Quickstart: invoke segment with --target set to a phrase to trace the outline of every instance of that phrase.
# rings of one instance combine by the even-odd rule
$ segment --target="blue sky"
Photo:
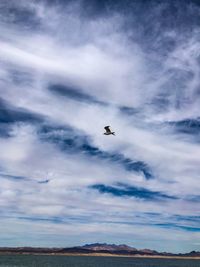
[[[13,1],[2,0],[0,4],[0,175],[1,182],[0,193],[0,246],[71,246],[94,242],[123,243],[138,248],[147,248],[172,252],[186,252],[200,249],[200,182],[200,112],[200,43],[200,7],[197,1],[122,1],[60,1]],[[111,125],[117,136],[103,136],[104,125]]]

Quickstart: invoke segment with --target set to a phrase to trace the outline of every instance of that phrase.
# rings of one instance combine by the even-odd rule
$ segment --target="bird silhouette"
[[[103,128],[107,131],[103,134],[106,135],[115,135],[115,132],[113,132],[110,130],[110,126],[106,126]]]

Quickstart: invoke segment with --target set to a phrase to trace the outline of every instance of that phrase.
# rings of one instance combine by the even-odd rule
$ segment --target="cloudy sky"
[[[65,247],[95,242],[122,243],[138,248],[148,248],[160,251],[183,252],[200,249],[200,120],[200,6],[198,1],[182,0],[166,1],[156,0],[144,1],[96,0],[68,1],[0,0],[0,7],[0,237],[0,246],[60,246]],[[117,136],[107,136],[103,135],[105,125],[111,125]]]

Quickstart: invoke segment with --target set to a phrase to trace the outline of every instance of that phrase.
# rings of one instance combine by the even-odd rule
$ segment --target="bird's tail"
[[[111,134],[115,136],[115,132],[111,132],[113,133]]]

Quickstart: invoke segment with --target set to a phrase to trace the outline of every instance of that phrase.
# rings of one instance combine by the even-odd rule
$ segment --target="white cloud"
[[[87,223],[77,222],[78,226],[70,221],[68,226],[43,223],[16,221],[17,236],[22,235],[24,226],[29,225],[35,231],[41,227],[45,234],[55,230],[53,235],[68,231],[73,235],[86,233],[93,240],[92,232],[96,234],[101,228],[104,235],[110,233],[111,240],[115,240],[120,231],[126,236],[125,240],[129,242],[128,232],[132,231],[144,245],[145,231],[151,231],[150,239],[156,238],[162,235],[163,240],[169,240],[169,229],[161,229],[157,227],[141,225],[137,231],[130,225],[102,223],[93,222],[93,215],[100,221],[106,219],[120,221],[124,216],[131,223],[132,214],[139,213],[154,212],[171,215],[176,214],[190,216],[199,214],[198,203],[187,201],[188,197],[199,194],[199,144],[194,140],[181,136],[165,122],[199,117],[199,100],[198,91],[199,73],[197,32],[193,39],[177,45],[164,62],[160,61],[162,57],[155,58],[153,54],[148,54],[137,41],[131,41],[122,29],[123,16],[115,13],[110,17],[89,18],[81,15],[81,6],[77,4],[63,8],[58,5],[49,7],[42,3],[21,1],[17,5],[12,1],[13,8],[29,10],[40,26],[32,28],[24,23],[14,23],[10,16],[5,17],[0,11],[0,28],[1,32],[0,47],[0,97],[12,105],[16,112],[20,108],[41,115],[47,123],[53,126],[70,126],[78,133],[87,135],[92,145],[103,151],[113,154],[117,153],[136,161],[143,161],[149,165],[155,178],[147,181],[141,173],[127,172],[120,163],[114,163],[110,160],[91,157],[80,151],[73,153],[67,153],[59,148],[58,144],[42,140],[38,132],[42,124],[27,122],[11,124],[11,138],[0,137],[1,152],[0,157],[1,194],[0,201],[3,213],[10,217],[13,211],[17,218],[21,216],[34,217],[58,217],[66,219],[89,216]],[[120,198],[90,190],[88,186],[95,184],[111,185],[118,182],[124,183],[176,196],[181,199],[162,202],[150,202],[135,198]],[[51,92],[47,87],[57,84],[74,88],[82,93],[94,98],[96,102],[72,99]],[[174,240],[196,240],[193,233],[174,229]],[[158,112],[155,100],[163,94],[170,104]],[[103,136],[103,127],[109,123],[116,133],[115,137]],[[130,116],[121,113],[119,107],[137,108],[137,114]],[[176,32],[165,32],[172,38],[177,39]],[[19,180],[6,176],[5,174],[27,178]],[[150,215],[143,219],[148,225]],[[107,105],[98,104],[98,101],[105,101]],[[180,108],[176,107],[176,101],[180,101]],[[44,184],[38,183],[46,180],[50,181]],[[6,227],[8,233],[11,221]],[[6,2],[0,6],[6,8]],[[118,229],[123,225],[123,231]],[[179,72],[180,79],[176,78]]]

